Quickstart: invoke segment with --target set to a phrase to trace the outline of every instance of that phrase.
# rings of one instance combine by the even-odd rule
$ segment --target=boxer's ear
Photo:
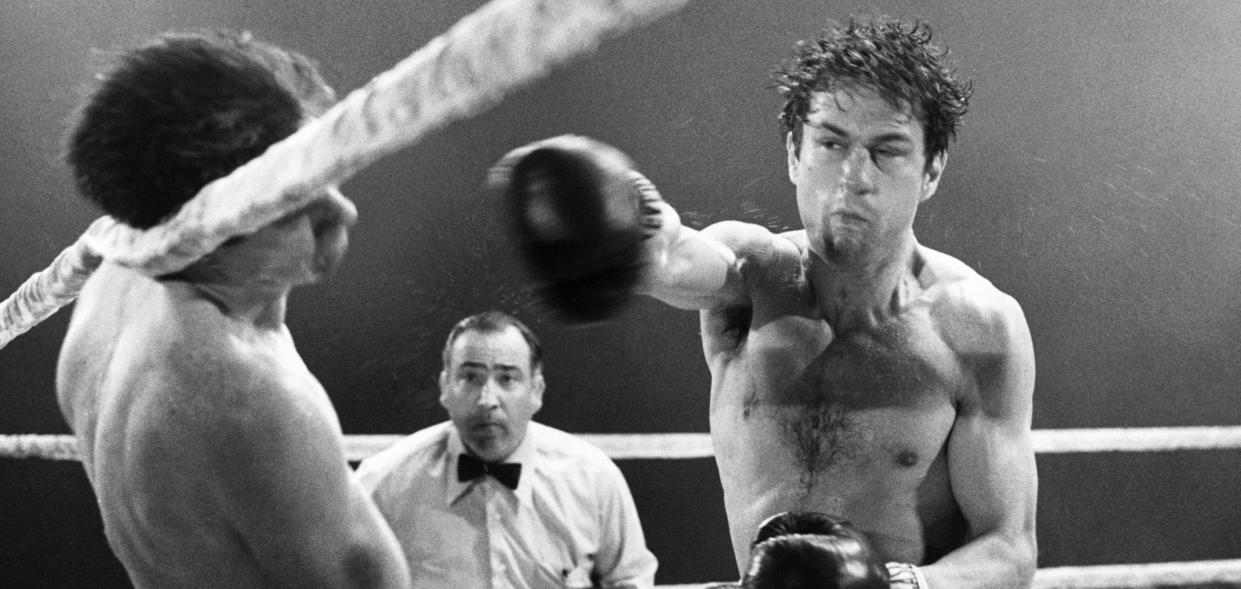
[[[786,136],[787,168],[790,181],[797,185],[797,170],[800,163],[798,146],[794,142],[793,133],[789,132]]]
[[[947,151],[942,151],[937,154],[932,156],[928,161],[924,170],[922,187],[919,202],[925,201],[936,193],[940,179],[946,166],[947,156]]]

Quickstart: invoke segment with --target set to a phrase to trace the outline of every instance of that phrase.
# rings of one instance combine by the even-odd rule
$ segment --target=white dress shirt
[[[545,588],[590,588],[593,581],[603,588],[653,588],[657,560],[647,549],[633,499],[619,469],[600,449],[565,432],[532,422],[522,443],[506,461],[523,464],[518,488],[511,490],[490,476],[463,482],[457,480],[458,455],[466,450],[452,422],[444,422],[416,432],[362,462],[356,473],[388,521],[406,553],[415,587],[420,589]]]

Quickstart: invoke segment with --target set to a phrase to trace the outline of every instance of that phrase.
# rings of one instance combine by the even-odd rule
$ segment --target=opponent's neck
[[[922,260],[916,240],[911,236],[884,257],[859,263],[830,261],[812,252],[807,253],[807,274],[819,309],[823,316],[836,331],[842,333],[855,329],[875,326],[898,314],[921,293],[920,275]]]
[[[208,302],[227,318],[252,325],[261,329],[282,329],[285,321],[288,294],[292,290],[292,285],[261,276],[256,276],[220,265],[196,265],[161,279],[172,287],[182,289],[188,296]]]
[[[286,317],[288,288],[282,292],[268,289],[255,289],[246,285],[222,283],[201,283],[192,285],[200,296],[214,304],[223,314],[232,319],[252,324],[256,327],[274,329],[283,327]]]

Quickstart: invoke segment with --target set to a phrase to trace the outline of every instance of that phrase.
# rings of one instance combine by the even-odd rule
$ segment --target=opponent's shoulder
[[[243,337],[207,337],[186,335],[177,348],[168,352],[167,361],[180,384],[182,395],[199,410],[186,418],[196,420],[203,436],[215,440],[215,446],[203,450],[211,452],[249,452],[269,456],[274,460],[285,459],[308,460],[314,451],[335,450],[339,445],[340,428],[326,393],[286,341],[273,345],[246,342]]]
[[[132,363],[148,363],[162,358],[162,352],[169,347],[169,339],[175,336],[174,320],[166,291],[155,281],[128,269],[104,263],[87,281],[75,303],[70,324],[61,351],[62,367],[73,367],[106,365],[111,368],[124,367]],[[144,366],[142,372],[149,372],[152,367]]]
[[[60,358],[61,378],[68,387],[91,391],[101,404],[125,404],[129,428],[148,420],[147,429],[184,427],[190,430],[209,424],[212,409],[222,403],[252,398],[240,391],[261,391],[268,388],[270,380],[255,377],[272,369],[268,363],[249,361],[232,346],[232,340],[203,318],[206,312],[183,303],[174,290],[129,270],[107,266],[95,284],[85,305],[76,312]]]
[[[271,363],[248,358],[229,331],[227,322],[217,308],[190,293],[190,288],[183,283],[154,280],[127,269],[105,265],[100,281],[93,283],[89,298],[80,316],[75,312],[74,336],[84,335],[89,347],[111,349],[111,354],[98,360],[106,362],[113,373],[132,370],[139,379],[145,375],[159,387],[190,390],[230,389],[252,383],[254,374],[271,371]]]
[[[313,403],[305,393],[314,393],[313,377],[298,378],[299,372],[286,365],[287,361],[273,356],[251,354],[235,341],[202,333],[184,330],[169,337],[169,345],[162,349],[156,362],[163,367],[167,385],[176,387],[183,395],[197,400],[199,405],[212,408],[206,415],[236,425],[295,417],[286,413],[290,408],[308,411]]]

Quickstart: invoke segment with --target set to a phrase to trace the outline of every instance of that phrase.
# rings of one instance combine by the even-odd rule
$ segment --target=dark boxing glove
[[[488,189],[506,203],[513,240],[542,301],[570,322],[591,322],[613,318],[631,298],[644,270],[643,242],[659,229],[658,193],[648,180],[634,169],[632,161],[622,152],[604,143],[582,136],[564,135],[529,144],[505,155],[488,173]]]
[[[743,587],[790,587],[789,578],[802,581],[796,586],[837,587],[856,589],[888,589],[895,577],[890,578],[889,571],[862,532],[846,520],[823,513],[809,512],[784,512],[770,517],[761,524],[751,545],[751,560],[743,577]]]

